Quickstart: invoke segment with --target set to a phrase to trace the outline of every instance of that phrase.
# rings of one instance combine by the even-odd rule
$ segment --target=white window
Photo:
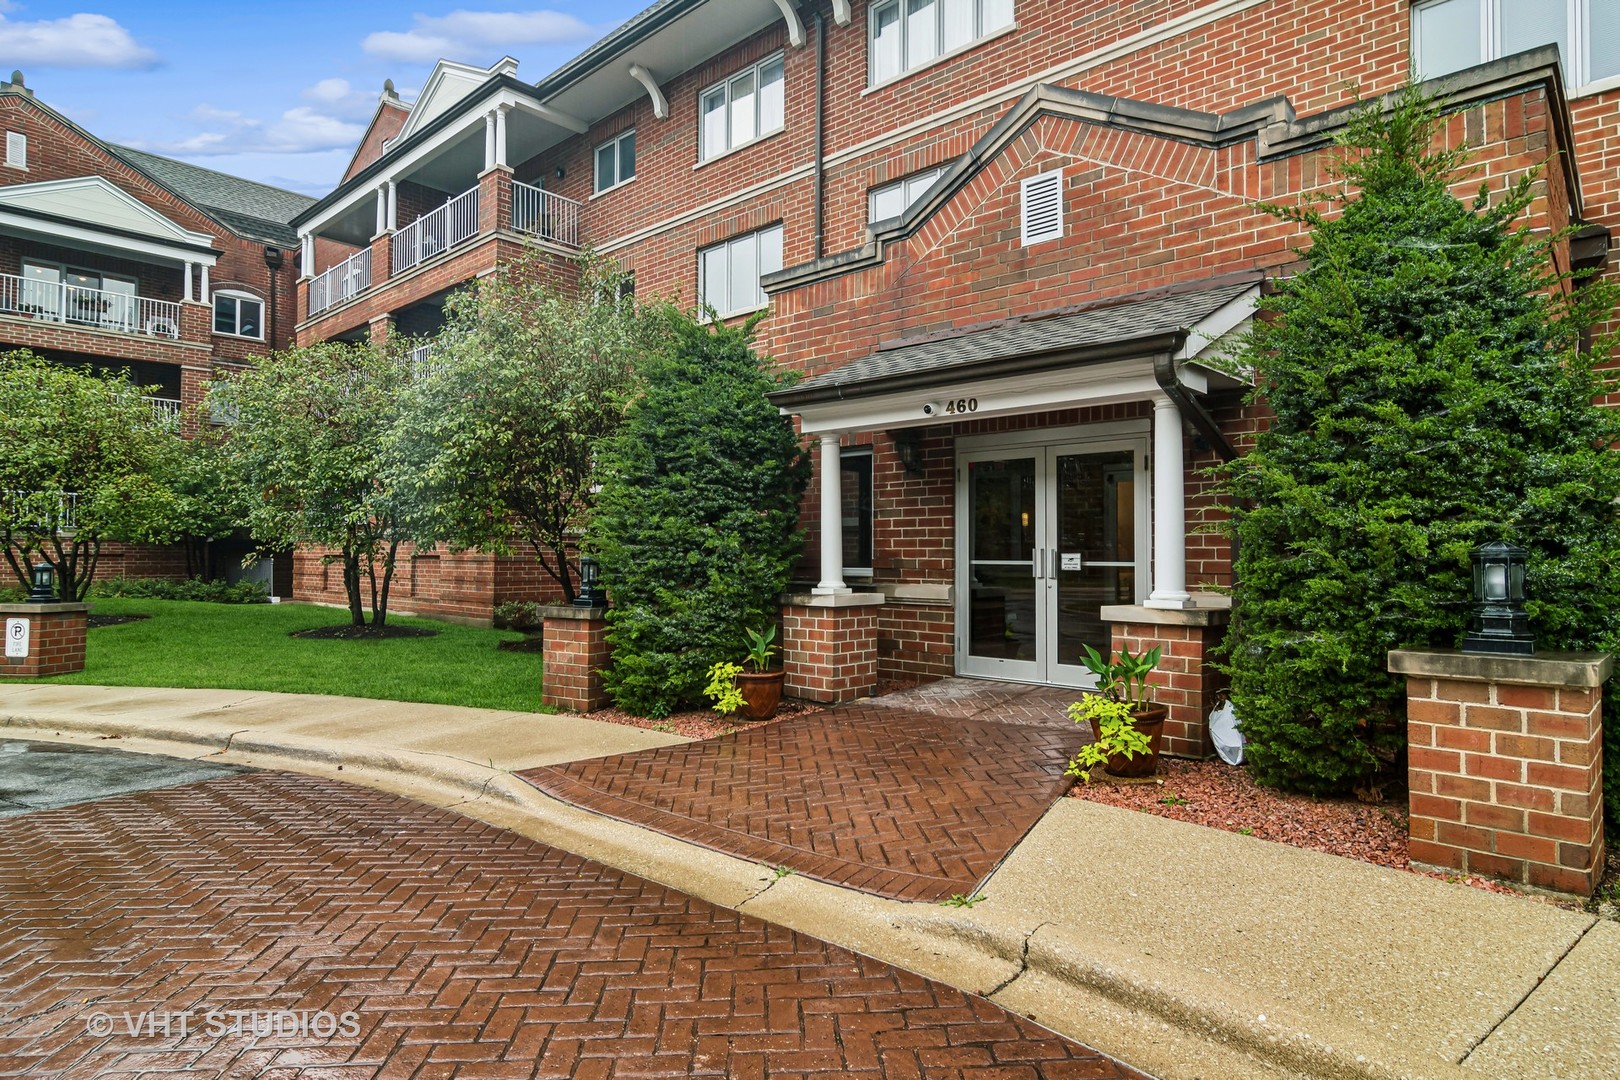
[[[782,54],[778,54],[707,89],[700,96],[700,158],[706,161],[753,140],[782,129],[785,121],[784,60]]]
[[[943,165],[883,186],[871,189],[869,193],[869,223],[881,221],[900,216],[916,202],[945,170]]]
[[[767,299],[759,281],[762,276],[782,269],[782,225],[776,225],[700,250],[698,254],[699,272],[698,291],[700,304],[722,318],[757,310],[766,306]]]
[[[213,296],[214,314],[213,333],[258,339],[262,340],[264,336],[263,323],[264,301],[245,293],[217,292]]]
[[[1013,0],[884,0],[869,9],[869,80],[871,85],[878,85],[931,62],[941,56],[952,53],[1013,24]]]
[[[27,138],[25,133],[6,131],[5,161],[6,165],[22,169],[27,169]]]
[[[1567,85],[1575,89],[1620,76],[1620,0],[1433,0],[1414,5],[1412,31],[1415,74],[1424,80],[1547,44],[1558,44]]]
[[[636,158],[635,133],[633,129],[596,148],[595,154],[595,192],[600,193],[633,179],[635,175]]]

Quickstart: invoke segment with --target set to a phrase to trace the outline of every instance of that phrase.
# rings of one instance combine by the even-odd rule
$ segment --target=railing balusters
[[[0,314],[25,314],[35,318],[121,333],[150,335],[179,339],[181,303],[153,299],[132,294],[47,281],[0,273]]]
[[[367,247],[312,279],[309,286],[308,314],[312,316],[349,299],[371,285],[371,249]]]
[[[580,206],[578,202],[534,186],[513,181],[513,197],[512,226],[515,230],[571,247],[579,247],[579,234]]]
[[[453,198],[442,206],[422,216],[396,233],[393,240],[392,273],[396,275],[477,235],[479,230],[478,191],[475,187]]]

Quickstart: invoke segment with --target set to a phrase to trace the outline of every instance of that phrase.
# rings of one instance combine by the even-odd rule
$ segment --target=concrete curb
[[[1051,923],[1031,926],[992,911],[903,903],[799,877],[775,878],[770,869],[574,807],[536,790],[508,772],[443,755],[358,748],[337,740],[298,738],[259,729],[207,732],[179,725],[67,712],[32,717],[13,709],[0,718],[0,736],[53,742],[119,740],[118,749],[183,756],[198,747],[210,751],[202,757],[265,768],[283,768],[373,786],[434,803],[716,903],[806,933],[982,995],[1163,1077],[1266,1075],[1383,1080],[1404,1077],[1438,1080],[1479,1076],[1445,1059],[1392,1044],[1328,1017],[1298,1015],[1177,963],[1155,957],[1151,965],[1106,942],[1087,941]],[[1067,1009],[1055,997],[1093,1001],[1158,1019],[1133,1037],[1116,1022],[1099,1027],[1087,1010]],[[1060,987],[1062,994],[1024,992],[1037,984]]]

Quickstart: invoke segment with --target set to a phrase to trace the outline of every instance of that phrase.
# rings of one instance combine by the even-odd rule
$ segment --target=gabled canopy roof
[[[491,77],[499,75],[515,76],[519,62],[508,55],[487,69],[442,59],[438,61],[395,141],[403,142],[433,120],[447,112],[487,83]]]
[[[46,182],[0,187],[0,214],[10,225],[29,231],[96,242],[105,247],[177,259],[211,263],[214,259],[212,235],[186,229],[98,175]]]

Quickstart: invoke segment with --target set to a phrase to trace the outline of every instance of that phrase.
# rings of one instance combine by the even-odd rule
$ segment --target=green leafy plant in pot
[[[703,693],[715,702],[713,709],[724,716],[736,712],[751,720],[765,720],[774,715],[780,703],[785,675],[782,669],[769,669],[771,657],[780,650],[774,645],[778,628],[773,623],[763,631],[744,630],[750,644],[742,664],[723,661],[712,665],[708,673],[709,682]]]
[[[1152,701],[1153,689],[1148,680],[1162,656],[1161,646],[1134,656],[1124,648],[1111,660],[1089,645],[1083,647],[1082,663],[1098,677],[1098,691],[1071,704],[1066,711],[1070,719],[1078,724],[1090,724],[1095,738],[1069,762],[1067,773],[1090,783],[1092,770],[1101,764],[1110,775],[1126,777],[1146,777],[1156,772],[1167,708]]]

